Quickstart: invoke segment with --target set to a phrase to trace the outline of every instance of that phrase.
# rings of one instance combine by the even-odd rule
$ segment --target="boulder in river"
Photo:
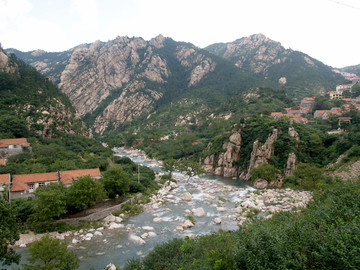
[[[217,224],[221,224],[222,222],[221,218],[217,217],[214,219],[214,223]]]
[[[133,234],[130,234],[129,236],[129,240],[134,243],[141,245],[144,245],[146,242],[140,237]]]
[[[188,192],[185,193],[181,195],[181,199],[185,201],[191,201],[192,199],[192,195]]]
[[[267,188],[268,184],[268,181],[264,179],[260,178],[258,178],[254,183],[253,187],[259,189],[263,189]]]
[[[198,207],[200,208],[192,209],[192,211],[193,215],[197,217],[202,217],[206,215],[206,214],[203,208],[202,207]]]
[[[185,228],[189,228],[194,226],[194,224],[189,220],[187,220],[181,225]]]

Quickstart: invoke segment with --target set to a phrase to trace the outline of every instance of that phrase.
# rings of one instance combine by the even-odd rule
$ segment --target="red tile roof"
[[[5,166],[7,161],[7,159],[1,158],[0,159],[0,165],[1,165]]]
[[[60,176],[61,182],[66,183],[72,183],[73,179],[76,178],[87,176],[94,177],[101,177],[101,175],[98,167],[94,169],[90,169],[76,170],[62,171],[60,172]]]
[[[44,182],[53,181],[58,181],[58,173],[56,172],[52,172],[48,173],[41,173],[29,174],[17,175],[13,175],[12,180],[12,185],[10,190],[13,191],[22,191],[26,189],[27,185],[27,183]]]
[[[11,174],[0,174],[0,184],[2,184],[9,183],[10,175]]]
[[[0,140],[0,144],[6,145],[19,144],[28,144],[27,139],[25,138],[16,138],[14,139],[2,139]]]

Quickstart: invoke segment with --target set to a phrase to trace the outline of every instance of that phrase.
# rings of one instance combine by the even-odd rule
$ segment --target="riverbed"
[[[252,192],[256,190],[246,182],[236,179],[208,176],[194,177],[187,181],[187,176],[177,172],[172,175],[178,181],[169,189],[162,189],[159,195],[153,197],[151,202],[145,206],[145,211],[138,215],[122,221],[121,228],[113,229],[106,227],[89,239],[74,243],[76,236],[72,234],[66,237],[64,241],[68,241],[70,249],[76,253],[80,260],[80,269],[104,269],[110,262],[119,266],[124,266],[129,258],[140,258],[146,255],[156,244],[166,242],[173,238],[193,237],[223,230],[236,230],[240,224],[244,222],[251,209],[257,209],[257,212],[265,216],[272,212],[292,210],[293,206],[283,206],[282,201],[278,203],[281,208],[275,208],[277,202],[273,199],[280,197],[286,202],[291,201],[287,198],[295,198],[291,190],[288,195],[286,190],[273,191],[271,196],[266,193],[258,194]],[[146,158],[143,153],[133,150],[117,149],[116,155],[129,157],[136,163],[150,167],[156,172],[161,173],[161,163]],[[22,263],[26,263],[27,248],[16,249],[22,256]],[[304,193],[295,201],[291,199],[293,203],[304,203]],[[189,225],[189,216],[192,216],[194,223]],[[90,233],[94,234],[94,230],[82,234]]]

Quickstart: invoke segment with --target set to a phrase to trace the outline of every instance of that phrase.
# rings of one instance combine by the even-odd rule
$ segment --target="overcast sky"
[[[148,40],[160,34],[178,41],[190,42],[201,48],[217,42],[228,42],[257,33],[261,33],[273,40],[281,42],[284,47],[301,51],[333,67],[341,67],[360,64],[360,0],[20,0],[0,0],[0,42],[4,48],[14,48],[24,51],[43,49],[47,51],[63,51],[83,43],[91,43],[97,40],[106,41],[114,39],[118,36],[139,36]]]

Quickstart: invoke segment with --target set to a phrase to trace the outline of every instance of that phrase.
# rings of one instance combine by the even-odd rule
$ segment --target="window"
[[[39,187],[41,187],[45,185],[45,183],[39,183]]]
[[[34,184],[28,184],[28,186],[29,192],[33,192],[34,190]]]

